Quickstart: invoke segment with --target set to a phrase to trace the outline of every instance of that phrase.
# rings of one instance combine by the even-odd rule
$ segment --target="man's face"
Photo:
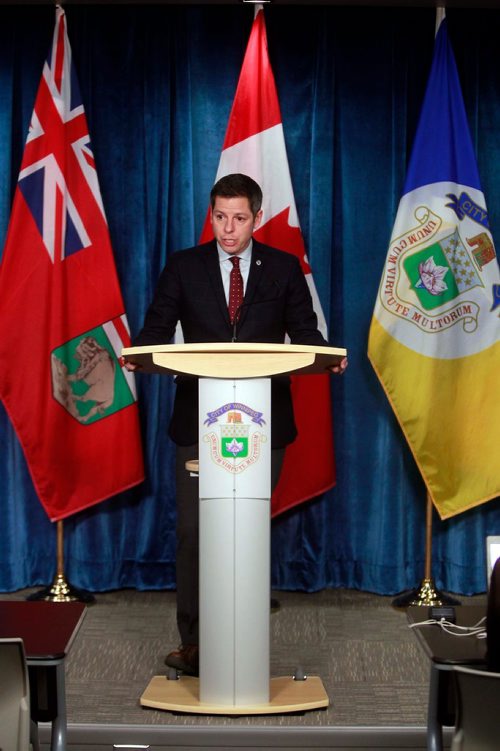
[[[232,197],[228,198],[217,196],[211,215],[211,221],[214,237],[225,252],[232,255],[236,255],[242,252],[249,244],[253,231],[260,225],[262,217],[262,209],[254,217],[251,211],[248,197]]]

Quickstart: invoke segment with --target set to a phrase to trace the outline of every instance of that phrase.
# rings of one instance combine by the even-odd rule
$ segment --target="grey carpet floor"
[[[67,659],[66,679],[68,722],[72,724],[155,725],[252,726],[259,727],[294,726],[320,727],[331,726],[423,727],[426,723],[429,663],[407,625],[406,612],[392,607],[392,598],[347,590],[325,590],[315,594],[274,592],[282,607],[271,615],[271,677],[292,675],[299,665],[309,675],[320,675],[330,701],[329,708],[297,715],[233,717],[178,714],[142,707],[139,699],[153,676],[165,674],[164,655],[178,643],[175,619],[175,593],[123,590],[95,595],[95,603],[88,606],[84,621]],[[460,598],[463,605],[485,603],[485,596]],[[1,598],[23,599],[33,590],[0,596]]]

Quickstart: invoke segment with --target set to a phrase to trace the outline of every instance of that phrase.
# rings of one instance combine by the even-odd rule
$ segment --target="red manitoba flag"
[[[144,476],[135,387],[131,374],[121,368],[118,360],[122,347],[130,345],[129,332],[98,183],[86,119],[71,56],[64,11],[57,6],[53,42],[42,73],[21,166],[0,271],[0,395],[21,442],[36,491],[51,521],[59,520],[141,482]]]

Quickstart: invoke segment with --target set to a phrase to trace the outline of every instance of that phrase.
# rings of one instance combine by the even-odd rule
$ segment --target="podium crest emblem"
[[[267,439],[257,428],[264,425],[263,413],[255,410],[242,403],[228,403],[213,411],[208,413],[203,425],[210,427],[219,422],[219,418],[226,418],[218,424],[219,432],[213,430],[205,435],[203,440],[210,443],[210,454],[213,461],[226,470],[232,473],[239,473],[259,460],[261,443]]]
[[[227,412],[227,423],[220,426],[221,436],[221,453],[223,457],[242,458],[248,456],[248,441],[250,426],[242,423],[242,413],[235,411]]]

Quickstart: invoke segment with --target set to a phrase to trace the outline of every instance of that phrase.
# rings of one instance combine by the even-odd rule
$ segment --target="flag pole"
[[[42,600],[56,602],[62,602],[79,601],[89,603],[94,602],[94,598],[92,594],[86,591],[77,589],[67,582],[64,571],[64,534],[63,521],[59,520],[56,524],[57,542],[57,561],[56,574],[51,585],[43,589],[28,596],[26,600],[37,601]]]
[[[436,589],[431,573],[432,563],[432,523],[433,505],[429,493],[427,493],[426,518],[425,563],[424,575],[419,588],[414,589],[395,598],[391,604],[395,607],[422,606],[430,606],[439,607],[443,605],[460,605],[459,601],[443,593]]]

